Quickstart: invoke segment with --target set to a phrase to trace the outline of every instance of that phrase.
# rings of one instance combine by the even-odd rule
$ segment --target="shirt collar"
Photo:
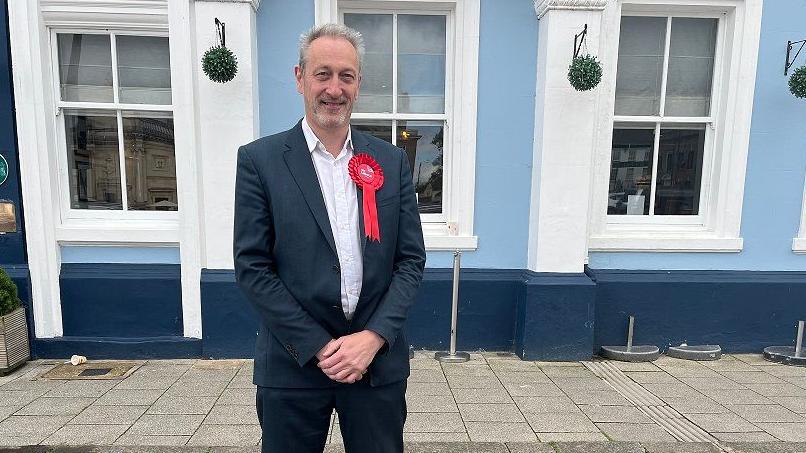
[[[324,144],[320,141],[312,129],[307,120],[307,116],[302,119],[302,128],[309,152],[313,152],[318,146],[321,146],[322,150],[325,150]],[[348,132],[343,149],[352,150],[353,146],[351,136],[351,127],[348,127]]]

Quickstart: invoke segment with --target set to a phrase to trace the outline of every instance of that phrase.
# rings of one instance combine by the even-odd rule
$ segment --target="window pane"
[[[664,55],[666,27],[667,18],[657,17],[635,17],[623,16],[621,22],[617,73],[615,109],[616,115],[658,115],[659,111]]]
[[[58,34],[58,55],[61,99],[65,101],[104,102],[113,102],[113,85],[110,36],[106,35],[84,34]]]
[[[444,113],[445,109],[446,32],[446,16],[428,15],[398,15],[398,113]]]
[[[353,128],[360,131],[374,136],[390,143],[392,143],[392,121],[378,120],[352,120],[351,124]]]
[[[368,14],[354,14],[344,14],[344,20],[346,25],[359,31],[363,35],[366,49],[362,70],[362,79],[360,93],[354,111],[367,113],[392,112],[393,68],[392,43],[393,39],[393,20],[392,15]]]
[[[672,26],[665,112],[665,116],[708,116],[710,112],[711,89],[712,83],[717,26],[717,19],[689,18],[673,18]]]
[[[130,210],[147,210],[176,211],[178,207],[175,162],[173,121],[171,117],[151,113],[123,112],[124,145],[126,161],[127,195]]]
[[[418,199],[419,213],[442,213],[443,163],[443,121],[399,121],[397,129],[397,145],[406,151],[412,171],[412,176]]]
[[[611,168],[608,201],[608,215],[648,215],[651,192],[652,165],[655,130],[654,124],[644,125],[622,124],[616,124],[614,128],[611,161]]]
[[[171,92],[169,42],[167,37],[126,36],[118,35],[116,39],[118,73],[119,81],[119,99],[121,103],[166,104],[171,104]]]
[[[122,209],[117,121],[115,112],[91,111],[74,111],[66,110],[65,115],[66,144],[70,184],[71,205],[72,209]]]
[[[662,125],[659,147],[658,165],[656,189],[655,215],[694,215],[698,214],[700,194],[705,133],[705,125]]]

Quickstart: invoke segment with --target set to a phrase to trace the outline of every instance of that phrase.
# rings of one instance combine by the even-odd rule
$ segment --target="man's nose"
[[[342,88],[338,77],[331,78],[326,87],[326,91],[327,95],[333,98],[341,96]]]

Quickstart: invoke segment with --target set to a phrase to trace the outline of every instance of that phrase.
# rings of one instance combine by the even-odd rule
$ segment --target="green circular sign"
[[[4,156],[0,155],[0,185],[4,184],[6,182],[8,175],[9,171],[9,167],[7,162]]]

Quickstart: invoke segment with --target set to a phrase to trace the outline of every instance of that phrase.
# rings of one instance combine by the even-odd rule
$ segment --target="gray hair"
[[[358,55],[359,71],[362,66],[365,49],[364,41],[360,32],[344,25],[333,23],[328,23],[313,27],[309,30],[301,35],[299,41],[299,65],[303,72],[304,72],[308,51],[312,42],[321,37],[328,37],[345,39],[354,47]]]

